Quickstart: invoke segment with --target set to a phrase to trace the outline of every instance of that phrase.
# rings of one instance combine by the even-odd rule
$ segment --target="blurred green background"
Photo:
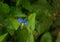
[[[60,0],[0,0],[0,42],[60,42]]]

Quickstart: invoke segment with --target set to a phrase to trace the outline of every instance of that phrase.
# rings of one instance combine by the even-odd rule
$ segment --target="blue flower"
[[[28,20],[24,21],[24,23],[27,27],[28,24],[28,21],[26,21]]]
[[[22,18],[18,18],[18,22],[21,23],[24,21]]]
[[[26,20],[21,19],[23,18],[18,18],[18,22],[20,23],[24,23],[27,27],[28,24],[28,21]]]

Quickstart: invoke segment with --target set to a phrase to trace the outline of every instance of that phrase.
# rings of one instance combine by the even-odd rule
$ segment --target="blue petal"
[[[24,20],[22,18],[18,18],[18,22],[22,23]]]
[[[24,21],[24,23],[27,27],[28,24],[28,21]]]

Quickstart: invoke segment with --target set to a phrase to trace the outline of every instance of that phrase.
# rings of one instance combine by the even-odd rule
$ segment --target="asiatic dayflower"
[[[18,18],[18,22],[20,23],[24,23],[27,27],[28,24],[28,21],[26,20],[21,19],[23,18]]]
[[[23,23],[24,20],[22,18],[18,18],[18,22],[21,23]]]
[[[24,21],[24,23],[27,27],[28,24],[28,21],[26,21],[28,20]]]

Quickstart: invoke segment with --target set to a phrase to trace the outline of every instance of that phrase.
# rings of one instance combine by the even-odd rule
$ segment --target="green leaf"
[[[20,24],[18,21],[18,19],[13,18],[9,18],[9,20],[15,30],[17,30]]]
[[[23,0],[22,2],[22,6],[29,11],[32,12],[32,7],[29,1],[30,0]]]
[[[12,36],[14,33],[15,29],[14,28],[10,22],[11,21],[7,21],[6,25],[7,29],[7,32]]]
[[[29,24],[28,22],[28,27],[27,27],[29,31],[32,30],[30,31],[34,31],[35,27],[35,19],[36,13],[33,13],[29,15],[28,18],[28,20]]]
[[[19,41],[17,42],[27,42],[27,41],[29,38],[29,34],[27,29],[25,27],[22,31],[21,28],[19,28],[16,33],[16,37],[17,41],[15,42]]]
[[[15,7],[11,7],[10,12],[10,16],[17,17],[26,17],[26,15],[24,13],[23,14],[21,10]]]
[[[0,36],[0,42],[3,42],[6,37],[8,33],[5,34]]]
[[[33,5],[32,3],[33,11],[37,12],[37,15],[39,12],[39,14],[43,11],[45,10],[43,9],[51,9],[51,8],[46,0],[40,0],[36,1]]]
[[[9,6],[8,5],[1,2],[0,3],[0,14],[4,14],[2,15],[7,14],[8,14],[10,10]]]
[[[18,28],[20,24],[19,22],[18,24],[18,20],[12,17],[8,17],[6,21],[6,24],[7,30],[11,36],[12,35],[14,34],[14,30],[15,32]]]
[[[46,32],[42,37],[40,42],[52,42],[52,38],[49,32]]]
[[[32,32],[31,32],[28,39],[28,42],[34,42],[34,37]]]
[[[37,30],[40,34],[44,32],[49,30],[50,25],[52,24],[51,15],[49,11],[47,10],[45,10],[41,12],[42,13],[37,15],[38,18],[36,18],[40,21],[36,21],[36,32]]]
[[[16,7],[18,7],[22,2],[22,0],[17,0],[16,3]]]
[[[37,2],[43,5],[48,5],[48,2],[45,0],[40,0]]]

